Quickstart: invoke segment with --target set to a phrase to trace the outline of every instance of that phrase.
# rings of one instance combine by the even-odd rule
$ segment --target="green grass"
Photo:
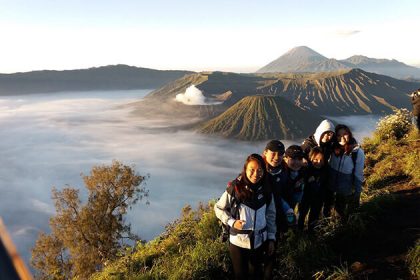
[[[362,204],[358,211],[351,216],[347,224],[342,224],[337,217],[322,220],[314,235],[310,235],[288,231],[278,243],[277,254],[277,265],[274,271],[275,279],[353,279],[359,277],[348,265],[371,257],[372,252],[386,248],[383,238],[392,238],[387,231],[388,219],[398,219],[406,206],[406,201],[396,194],[391,193],[390,188],[403,183],[403,187],[414,188],[420,185],[420,171],[418,167],[420,148],[418,132],[413,129],[399,139],[392,138],[384,140],[376,134],[364,140],[363,147],[366,154],[366,182],[362,195]],[[91,276],[95,280],[117,279],[232,279],[232,268],[228,252],[227,243],[222,243],[219,239],[221,228],[213,210],[214,200],[207,205],[201,205],[195,210],[188,206],[183,209],[180,218],[167,226],[165,232],[150,242],[138,244],[134,247],[121,252],[121,257],[116,261],[105,265],[103,271]],[[410,235],[398,233],[401,238],[401,248],[411,243],[411,249],[407,253],[407,268],[413,276],[420,277],[420,241],[413,243]]]

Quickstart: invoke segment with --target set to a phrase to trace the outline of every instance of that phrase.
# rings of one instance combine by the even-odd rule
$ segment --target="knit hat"
[[[285,150],[284,144],[281,141],[277,140],[272,140],[268,142],[265,148],[265,150],[269,150],[273,152],[278,152],[282,154],[284,154]]]
[[[297,145],[292,145],[288,147],[285,152],[285,156],[295,159],[296,158],[302,159],[304,157],[304,153],[301,147]]]

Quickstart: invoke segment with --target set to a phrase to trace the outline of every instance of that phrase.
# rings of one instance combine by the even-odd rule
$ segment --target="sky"
[[[48,69],[55,70],[76,69],[115,64],[125,64],[162,70],[173,69],[198,71],[215,70],[239,72],[254,72],[294,47],[305,45],[329,58],[344,59],[354,55],[363,55],[375,58],[396,59],[409,65],[420,66],[420,23],[418,16],[420,1],[414,0],[384,1],[329,1],[290,1],[276,0],[247,1],[229,0],[198,1],[186,0],[174,1],[96,0],[84,1],[40,0],[36,1],[20,0],[6,1],[0,0],[0,73],[9,73]]]

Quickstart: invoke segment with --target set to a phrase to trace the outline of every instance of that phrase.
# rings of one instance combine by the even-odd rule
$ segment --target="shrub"
[[[289,230],[285,235],[283,239],[279,241],[279,246],[277,249],[278,263],[278,267],[282,268],[274,274],[283,279],[306,279],[311,277],[319,268],[332,262],[335,258],[334,254],[324,241],[319,239],[315,236],[307,235],[300,233],[296,233],[291,230]]]
[[[375,133],[376,136],[381,140],[395,139],[398,140],[404,137],[410,130],[412,126],[411,121],[411,117],[410,112],[406,109],[396,109],[393,114],[384,117],[379,120]]]
[[[410,273],[418,279],[420,279],[420,239],[417,239],[416,243],[414,247],[410,249],[407,255],[407,263]]]

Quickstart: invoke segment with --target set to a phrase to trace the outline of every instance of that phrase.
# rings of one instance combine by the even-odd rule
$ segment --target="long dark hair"
[[[252,194],[253,194],[253,190],[251,189],[254,184],[249,181],[246,175],[246,169],[249,162],[253,161],[257,161],[260,167],[263,171],[263,175],[257,184],[262,184],[265,189],[269,192],[270,190],[267,178],[267,172],[265,162],[263,158],[258,154],[251,154],[246,158],[241,174],[240,178],[238,182],[235,187],[235,191],[238,197],[242,201],[251,198]]]
[[[348,155],[349,154],[351,153],[354,147],[357,143],[357,142],[353,136],[353,135],[349,127],[343,124],[338,124],[335,128],[335,134],[337,138],[337,140],[335,144],[335,148],[334,151],[336,155],[343,153],[343,152]],[[342,129],[344,129],[349,136],[349,141],[343,146],[339,145],[340,139],[338,139],[338,131]]]

